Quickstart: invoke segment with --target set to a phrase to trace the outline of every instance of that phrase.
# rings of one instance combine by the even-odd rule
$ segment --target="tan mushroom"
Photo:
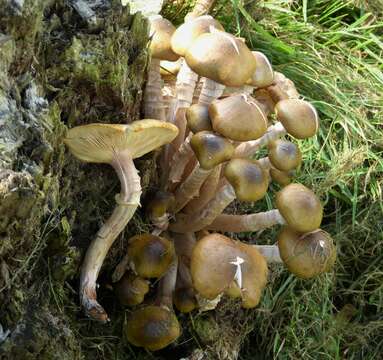
[[[155,120],[140,120],[127,125],[95,124],[80,126],[69,130],[64,141],[74,156],[83,161],[97,163],[107,163],[113,166],[121,182],[121,192],[116,197],[117,206],[108,220],[99,231],[87,250],[81,270],[80,285],[80,301],[87,315],[96,320],[107,321],[108,317],[101,305],[96,300],[96,282],[100,269],[109,249],[118,235],[125,227],[133,215],[140,202],[141,189],[139,175],[134,165],[133,160],[171,141],[177,134],[177,129],[174,125]]]

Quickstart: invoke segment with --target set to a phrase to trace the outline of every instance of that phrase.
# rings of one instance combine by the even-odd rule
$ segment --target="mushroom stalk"
[[[160,74],[160,59],[156,58],[151,58],[148,74],[148,78],[145,90],[144,99],[145,109],[144,107],[145,118],[162,120],[166,121],[166,117],[165,106],[163,99],[162,92],[162,82]]]
[[[121,233],[134,214],[140,202],[141,188],[139,175],[131,157],[128,153],[117,152],[111,164],[114,168],[118,176],[121,183],[121,192],[116,197],[117,206],[110,217],[104,224],[98,232],[95,239],[91,243],[86,253],[81,270],[80,283],[80,301],[85,310],[86,314],[93,318],[104,322],[109,319],[105,311],[97,301],[96,286],[96,281],[103,262],[110,248],[119,234]]]
[[[235,149],[234,157],[238,158],[241,157],[248,157],[254,155],[258,149],[279,138],[286,134],[286,130],[280,122],[278,122],[268,128],[266,133],[262,137],[258,138],[260,139],[243,142]]]
[[[169,229],[175,232],[182,233],[201,230],[212,223],[216,218],[236,197],[234,189],[230,184],[225,184],[218,192],[213,199],[208,202],[204,208],[197,212],[191,215],[179,214],[175,223],[174,224],[170,224]]]
[[[223,93],[225,87],[226,86],[219,83],[208,78],[204,78],[202,79],[203,83],[202,88],[199,97],[198,103],[201,104],[208,106],[209,105],[216,99],[220,97]]]
[[[239,232],[256,231],[270,227],[278,224],[283,225],[287,223],[280,213],[279,210],[273,209],[265,212],[247,215],[234,215],[222,214],[218,216],[213,222],[206,227],[208,230],[230,232]]]
[[[175,192],[175,199],[176,201],[174,211],[176,213],[182,209],[191,199],[198,196],[200,189],[202,185],[208,177],[211,174],[212,170],[206,170],[202,168],[198,163],[194,168],[192,172],[178,188]]]
[[[187,17],[196,17],[204,15],[208,13],[212,7],[215,2],[215,0],[197,0],[191,13],[188,14]]]
[[[278,246],[274,245],[254,245],[254,246],[265,258],[268,264],[269,263],[281,263],[283,262],[280,256],[280,254]]]
[[[156,301],[157,305],[166,307],[169,309],[173,309],[173,294],[175,289],[177,277],[178,267],[178,261],[177,256],[174,261],[166,273],[161,279],[159,283]]]

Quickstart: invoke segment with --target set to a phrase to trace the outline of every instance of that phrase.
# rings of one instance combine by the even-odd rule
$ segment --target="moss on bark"
[[[73,2],[62,0],[0,0],[0,325],[11,332],[4,339],[0,336],[0,354],[2,359],[58,359],[107,358],[107,354],[98,350],[94,343],[110,336],[112,340],[107,348],[113,353],[120,347],[119,335],[121,322],[116,322],[116,327],[103,327],[78,320],[81,313],[78,308],[77,277],[81,257],[102,222],[110,213],[114,205],[114,194],[119,191],[117,178],[107,166],[82,164],[65,152],[62,139],[68,127],[91,122],[128,122],[139,118],[140,103],[147,59],[146,45],[148,41],[147,22],[142,16],[129,14],[129,9],[121,6],[119,1],[93,1],[90,8],[94,15],[90,18],[82,17]],[[116,246],[120,251],[113,252],[105,267],[105,274],[122,254],[123,243],[122,236]],[[149,157],[138,162],[138,166],[145,173],[145,168],[152,168],[153,160]],[[101,289],[101,294],[108,305],[108,290]],[[132,234],[140,222],[138,215],[133,221]],[[83,339],[88,335],[96,337],[92,344]],[[110,307],[115,307],[114,302],[109,300]],[[94,350],[83,351],[88,346]]]

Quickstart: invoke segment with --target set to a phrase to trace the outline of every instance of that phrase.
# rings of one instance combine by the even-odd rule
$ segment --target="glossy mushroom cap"
[[[300,150],[298,146],[290,141],[282,140],[276,140],[269,144],[269,149],[268,156],[272,165],[276,168],[282,171],[287,171],[292,170],[296,168],[301,164],[302,160],[302,155]]]
[[[181,56],[185,56],[185,54],[188,49],[197,38],[204,33],[210,32],[211,28],[215,28],[219,30],[224,30],[222,26],[219,22],[209,15],[205,15],[196,18],[190,21],[186,22],[177,28],[171,39],[171,44],[172,50],[176,53]]]
[[[121,304],[127,306],[132,306],[137,305],[143,302],[145,296],[149,290],[149,282],[146,280],[127,272],[114,286],[114,289],[118,299]]]
[[[235,95],[213,101],[209,108],[209,114],[212,124],[214,130],[220,134],[230,139],[238,141],[245,141],[254,140],[264,135],[267,129],[267,118],[256,101],[250,96],[241,94],[239,95]]]
[[[237,199],[241,201],[256,201],[264,197],[268,188],[268,177],[266,172],[258,162],[247,159],[241,159],[239,158],[230,160],[226,166],[224,172],[225,177],[233,187],[235,191]]]
[[[203,131],[193,135],[191,139],[190,144],[200,164],[201,168],[207,170],[212,169],[219,164],[228,160],[233,156],[234,151],[234,147],[230,141],[222,137],[211,132]]]
[[[174,194],[169,192],[163,191],[157,191],[151,199],[146,208],[148,216],[152,219],[154,218],[158,218],[164,215],[171,210],[175,203],[175,199]]]
[[[173,243],[166,238],[149,234],[142,234],[134,236],[128,240],[129,245],[127,251],[130,260],[129,264],[134,272],[138,274],[140,277],[147,278],[159,278],[168,270],[175,257],[175,251]]]
[[[178,135],[178,128],[174,125],[163,121],[148,119],[133,122],[129,125],[117,124],[92,124],[75,127],[69,130],[64,141],[74,156],[83,161],[97,163],[112,163],[116,152],[127,152],[133,159],[141,156],[163,145],[171,142]]]
[[[173,342],[179,337],[181,330],[177,319],[174,312],[164,307],[156,306],[147,306],[133,312],[128,320],[127,324],[126,335],[129,342],[134,345],[139,347],[143,347],[148,350],[155,351],[164,348]]]
[[[197,301],[195,297],[195,293],[193,289],[189,287],[185,288],[179,288],[175,290],[173,297],[173,301],[175,306],[176,306],[177,310],[183,313],[188,313],[194,310],[197,306]]]
[[[250,79],[245,82],[249,85],[260,88],[269,86],[273,83],[274,77],[274,73],[270,62],[266,56],[261,52],[255,51],[251,51],[256,61],[256,67]]]
[[[278,245],[281,257],[287,269],[298,277],[306,279],[314,277],[322,273],[327,272],[333,267],[336,259],[336,248],[330,235],[326,232],[320,229],[314,231],[309,233],[301,234],[288,227],[284,227],[280,232],[278,236]]]
[[[290,173],[278,170],[279,169],[271,168],[270,171],[270,175],[273,181],[274,181],[283,187],[288,185],[291,183],[292,175],[290,175]]]
[[[159,15],[150,20],[150,38],[151,36],[150,48],[151,56],[161,60],[176,61],[180,56],[174,52],[171,47],[171,38],[176,29],[171,22]]]
[[[185,54],[185,59],[189,67],[200,76],[208,78],[226,86],[238,87],[244,85],[254,72],[256,65],[254,57],[246,44],[233,36],[222,31],[215,31],[212,33],[207,33],[202,35],[195,40]]]
[[[204,105],[200,104],[192,104],[186,111],[186,115],[187,123],[189,128],[193,133],[197,133],[201,131],[212,131],[212,125],[209,116],[208,107]]]
[[[276,205],[281,214],[291,228],[298,232],[304,233],[313,231],[319,228],[323,217],[323,208],[318,198],[313,191],[303,185],[294,183],[289,185],[288,185],[276,194]]]
[[[303,139],[311,137],[315,135],[318,129],[319,123],[319,119],[316,110],[309,102],[298,99],[286,99],[278,102],[275,107],[276,115],[277,119],[282,123],[288,133],[294,137],[299,139]]]
[[[227,292],[229,296],[238,297],[238,291],[240,291],[242,299],[242,306],[247,308],[256,306],[259,302],[262,291],[266,284],[267,276],[268,271],[266,261],[262,255],[253,247],[233,240],[220,234],[211,234],[198,241],[193,251],[191,262],[191,271],[194,287],[199,294],[206,299],[213,300],[223,292]],[[237,285],[233,284],[235,280]],[[241,282],[240,287],[238,282]]]

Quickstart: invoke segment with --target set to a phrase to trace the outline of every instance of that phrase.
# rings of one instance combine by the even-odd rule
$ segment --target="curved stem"
[[[234,157],[238,158],[241,157],[248,157],[254,155],[258,149],[279,138],[286,134],[286,130],[280,122],[278,122],[268,128],[266,133],[260,138],[256,140],[247,141],[240,144],[235,150]]]
[[[174,261],[169,268],[165,275],[160,279],[157,292],[156,302],[158,305],[165,306],[169,309],[173,309],[173,294],[175,289],[177,277],[178,267],[178,258],[176,257]]]
[[[217,217],[211,224],[206,227],[206,229],[215,231],[234,232],[239,232],[256,231],[270,227],[278,224],[283,225],[286,223],[284,219],[278,210],[274,209],[269,211],[254,214],[246,215],[234,215],[222,214]]]
[[[139,204],[141,192],[140,179],[137,171],[129,154],[123,153],[116,154],[112,165],[117,173],[121,183],[121,193],[116,196],[117,206],[110,217],[101,228],[87,250],[81,269],[80,284],[80,300],[86,314],[93,319],[104,322],[108,320],[108,316],[102,306],[97,302],[96,283],[102,264],[110,248],[119,234],[121,233],[134,214]]]
[[[202,230],[207,226],[211,224],[220,213],[236,198],[234,189],[230,184],[226,184],[217,192],[214,198],[207,203],[205,207],[198,212],[191,215],[178,214],[176,222],[174,224],[170,224],[169,229],[175,232],[182,233]]]

